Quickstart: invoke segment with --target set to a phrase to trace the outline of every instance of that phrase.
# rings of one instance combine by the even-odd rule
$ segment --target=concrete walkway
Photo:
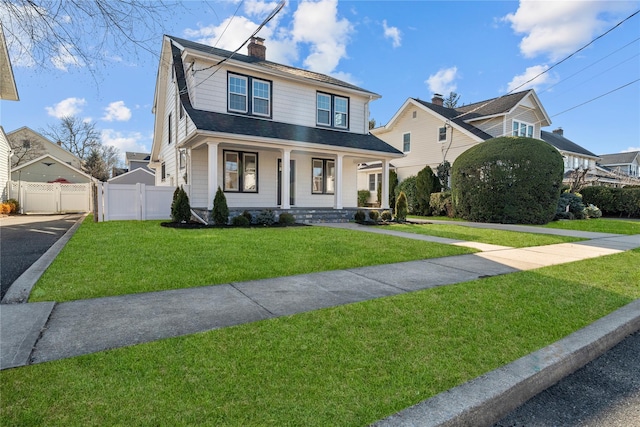
[[[640,235],[629,236],[512,226],[507,226],[510,230],[569,235],[590,239],[581,242],[516,249],[397,232],[380,227],[361,226],[356,224],[326,224],[328,226],[395,235],[408,238],[474,247],[484,252],[441,258],[212,286],[60,303],[4,304],[0,306],[0,369],[4,369],[55,360],[250,322],[477,279],[612,254],[640,247]],[[482,386],[450,392],[457,403],[452,407],[446,397],[434,397],[439,405],[408,409],[385,421],[380,425],[443,425],[452,420],[462,420],[484,411],[495,420],[532,396],[531,391],[544,389],[558,380],[557,375],[566,375],[606,351],[629,334],[640,328],[640,300],[608,316],[605,324],[592,327],[585,335],[581,330],[569,337],[571,345],[558,343],[526,357],[534,359],[524,362],[518,361],[484,376],[490,378],[488,386],[496,392],[488,394]],[[463,405],[462,395],[473,397],[468,407]],[[519,385],[524,388],[516,397],[512,392]],[[537,387],[531,387],[526,381],[533,381]],[[19,294],[25,293],[23,282]],[[507,403],[499,403],[501,396]],[[496,381],[503,385],[496,388]]]

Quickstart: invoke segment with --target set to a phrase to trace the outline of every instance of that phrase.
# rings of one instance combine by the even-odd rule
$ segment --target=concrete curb
[[[629,335],[640,330],[640,298],[631,303],[562,339],[546,347],[459,386],[444,392],[373,424],[377,427],[420,426],[426,427],[473,426],[490,426],[531,398],[606,352]]]
[[[79,218],[77,222],[44,253],[40,258],[19,277],[13,283],[7,291],[0,304],[6,304],[25,303],[28,299],[32,289],[35,284],[44,272],[57,256],[79,227],[88,214],[85,214]]]

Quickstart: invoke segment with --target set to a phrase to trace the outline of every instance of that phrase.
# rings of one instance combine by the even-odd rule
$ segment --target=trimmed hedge
[[[613,188],[607,187],[593,186],[595,187],[586,187],[581,190],[583,201],[587,205],[592,204],[598,207],[605,216],[630,217],[640,218],[640,188],[636,187]]]
[[[421,215],[431,215],[430,202],[430,198],[432,193],[440,192],[441,188],[440,181],[429,166],[425,166],[417,175],[416,180],[416,195],[417,205],[415,208],[417,213]]]
[[[488,140],[471,148],[460,155],[452,165],[452,201],[456,216],[472,221],[499,223],[544,224],[554,219],[561,188],[564,168],[562,156],[556,149],[546,142],[532,138],[516,137],[500,137]]]

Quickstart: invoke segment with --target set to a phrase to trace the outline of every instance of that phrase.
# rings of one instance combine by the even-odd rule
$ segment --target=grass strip
[[[619,254],[326,309],[203,333],[0,372],[1,425],[59,426],[126,425],[211,425],[230,426],[253,425],[357,426],[366,425],[512,361],[557,340],[640,297],[640,249]]]
[[[565,220],[555,221],[544,225],[545,228],[549,228],[584,231],[608,233],[633,235],[636,234],[640,234],[640,220],[627,220],[604,218],[581,220]]]
[[[242,228],[188,230],[161,227],[158,221],[116,221],[95,223],[87,219],[39,280],[31,294],[30,301],[64,301],[193,287],[317,272],[447,256],[475,252],[469,249],[388,236],[322,227]]]
[[[579,241],[584,239],[572,237],[543,234],[517,232],[500,230],[469,227],[452,224],[394,224],[390,226],[391,230],[448,238],[465,241],[479,242],[489,244],[520,248],[525,247],[539,246]]]

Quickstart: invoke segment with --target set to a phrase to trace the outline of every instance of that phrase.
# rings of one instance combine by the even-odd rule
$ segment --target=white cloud
[[[458,76],[458,71],[456,66],[444,69],[441,69],[436,73],[429,76],[429,77],[425,82],[428,86],[431,92],[446,95],[455,91],[457,87],[454,81]]]
[[[347,57],[346,47],[349,42],[349,36],[354,30],[353,26],[346,18],[338,19],[337,12],[337,0],[321,0],[316,2],[304,1],[300,2],[298,8],[294,13],[293,20],[292,38],[294,42],[309,44],[310,53],[304,60],[304,65],[313,71],[330,75],[338,65],[340,60]]]
[[[60,119],[60,118],[68,116],[74,116],[78,114],[82,111],[82,107],[86,105],[86,100],[83,98],[79,98],[71,97],[63,100],[51,107],[44,107],[49,115]]]
[[[621,151],[624,152],[633,152],[640,151],[640,146],[638,147],[631,147],[631,146],[625,150]]]
[[[389,27],[386,20],[383,20],[383,24],[384,34],[385,38],[388,38],[392,40],[392,46],[395,48],[401,46],[401,34],[400,30],[396,27]]]
[[[526,69],[524,73],[516,76],[509,82],[507,90],[509,92],[514,91],[512,90],[523,91],[532,88],[538,90],[540,86],[556,83],[558,78],[548,72],[539,76],[538,75],[546,71],[549,67],[548,65],[535,65]],[[532,78],[533,80],[529,82]]]
[[[256,16],[262,19],[267,17],[272,11],[276,9],[278,2],[269,2],[258,0],[246,0],[243,5],[244,5],[244,10],[248,15],[252,16]]]
[[[72,53],[73,48],[69,45],[62,45],[62,44],[58,46],[58,54],[50,59],[56,69],[63,71],[68,71],[68,65],[78,66],[83,66],[83,61]]]
[[[109,104],[105,109],[105,114],[102,118],[102,120],[107,121],[127,121],[131,118],[132,114],[130,108],[126,107],[124,101],[117,101]]]
[[[580,0],[570,1],[555,1],[521,0],[517,11],[502,18],[509,23],[516,34],[524,34],[520,47],[521,53],[529,59],[540,55],[547,55],[553,62],[571,53],[587,43],[618,19],[614,19],[610,15],[625,11],[633,6],[632,2]]]
[[[104,129],[101,133],[101,141],[103,145],[113,146],[119,149],[123,161],[124,160],[124,156],[127,151],[134,152],[150,152],[150,139],[146,137],[140,132],[131,132],[125,135],[121,132],[116,131],[112,129]]]

